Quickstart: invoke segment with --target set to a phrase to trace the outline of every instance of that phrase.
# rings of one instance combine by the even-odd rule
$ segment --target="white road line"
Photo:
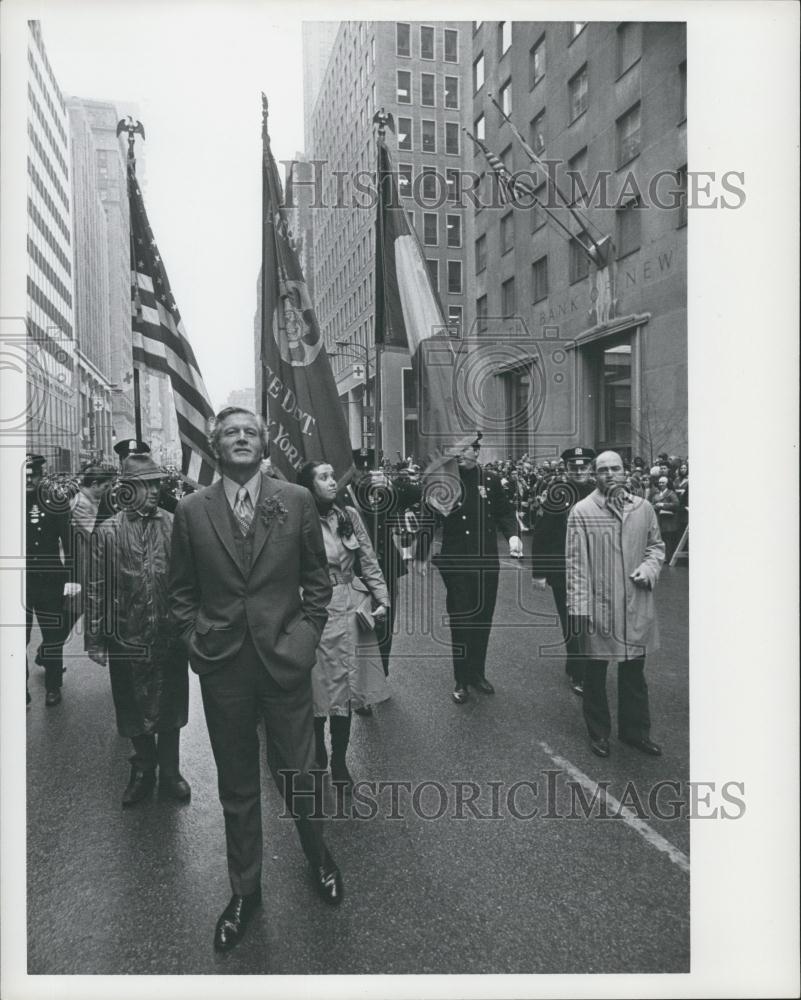
[[[638,833],[653,847],[666,854],[673,863],[682,870],[689,873],[690,869],[690,862],[687,856],[607,791],[567,760],[554,752],[546,743],[540,741],[539,745],[557,766],[569,774],[571,778],[580,784],[593,797],[597,794],[607,802],[617,816],[627,825]]]

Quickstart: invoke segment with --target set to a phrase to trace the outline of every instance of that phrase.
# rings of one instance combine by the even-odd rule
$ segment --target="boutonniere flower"
[[[289,513],[281,500],[274,496],[271,496],[259,504],[259,512],[262,520],[268,528],[273,520],[277,519],[279,523],[283,523]]]

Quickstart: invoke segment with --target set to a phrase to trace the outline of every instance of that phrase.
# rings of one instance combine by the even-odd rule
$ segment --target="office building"
[[[512,171],[532,170],[529,159],[489,97],[494,94],[535,152],[546,164],[576,215],[566,209],[542,170],[533,169],[529,183],[537,196],[569,230],[567,234],[543,209],[499,204],[485,175],[480,205],[473,210],[475,229],[470,261],[475,281],[471,335],[482,345],[477,352],[486,409],[485,454],[499,458],[526,453],[549,459],[573,444],[615,449],[627,457],[687,452],[686,107],[686,37],[683,23],[482,22],[473,25],[471,62],[472,128]],[[584,251],[596,242],[611,263],[599,270]],[[474,170],[488,174],[483,153],[475,153]]]
[[[78,459],[77,435],[80,382],[75,339],[72,184],[70,163],[69,122],[64,98],[48,59],[39,21],[29,21],[28,47],[27,118],[28,143],[26,332],[28,343],[27,385],[27,449],[45,456],[50,471],[68,471]]]
[[[380,108],[392,114],[396,133],[387,132],[387,141],[399,173],[400,194],[424,247],[428,266],[450,324],[461,330],[467,301],[466,246],[472,246],[472,217],[460,205],[458,184],[463,169],[472,158],[461,131],[471,120],[469,47],[471,40],[471,22],[341,22],[319,91],[307,138],[307,157],[319,171],[325,207],[314,208],[314,284],[317,315],[348,417],[353,447],[371,447],[374,440],[373,396],[375,377],[374,322],[375,203],[363,188],[375,190],[376,146],[373,116]],[[387,348],[381,361],[382,441],[384,454],[393,460],[408,453],[417,417],[408,353]]]

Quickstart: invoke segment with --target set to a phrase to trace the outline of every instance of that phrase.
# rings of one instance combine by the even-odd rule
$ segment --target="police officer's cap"
[[[123,439],[114,446],[114,451],[119,457],[121,461],[130,455],[143,454],[149,454],[151,449],[147,443],[133,439]]]
[[[45,457],[39,454],[28,453],[26,456],[26,469],[29,471],[35,471],[47,463]]]
[[[580,466],[589,465],[596,458],[596,453],[593,449],[580,447],[573,447],[562,452],[560,457],[565,463],[569,463],[575,466]]]
[[[473,434],[468,435],[457,441],[452,447],[453,453],[455,454],[459,454],[469,447],[479,449],[481,440],[483,437],[483,433],[478,431]]]

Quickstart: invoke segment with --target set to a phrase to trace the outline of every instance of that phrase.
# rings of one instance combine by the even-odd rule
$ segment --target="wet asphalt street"
[[[613,739],[610,759],[599,759],[589,751],[579,699],[567,688],[551,592],[532,590],[529,570],[505,560],[487,664],[498,693],[454,705],[441,581],[403,581],[391,673],[393,695],[368,718],[354,718],[349,764],[354,780],[398,782],[380,792],[364,786],[361,816],[330,821],[326,839],[346,878],[346,902],[333,911],[317,899],[291,822],[279,819],[282,803],[264,767],[264,904],[238,948],[220,957],[211,948],[215,922],[229,898],[222,813],[196,676],[190,675],[190,724],[182,731],[181,770],[192,786],[192,802],[182,805],[154,798],[126,811],[119,802],[128,778],[129,742],[117,736],[107,672],[84,656],[82,635],[74,635],[66,649],[64,698],[60,707],[44,708],[44,672],[32,665],[27,723],[28,859],[28,972],[34,974],[652,973],[689,971],[689,824],[685,812],[673,820],[665,803],[685,800],[688,775],[688,575],[686,564],[664,569],[656,594],[663,648],[647,663],[653,737],[664,749],[662,758],[648,758]],[[598,801],[589,819],[583,816],[576,787],[591,801],[596,782],[607,782],[610,794],[635,809],[638,794],[646,817],[632,820],[598,815]],[[664,779],[680,783],[681,794],[663,790],[656,804],[665,818],[653,815],[648,790]],[[609,699],[615,719],[615,670],[609,670]]]

